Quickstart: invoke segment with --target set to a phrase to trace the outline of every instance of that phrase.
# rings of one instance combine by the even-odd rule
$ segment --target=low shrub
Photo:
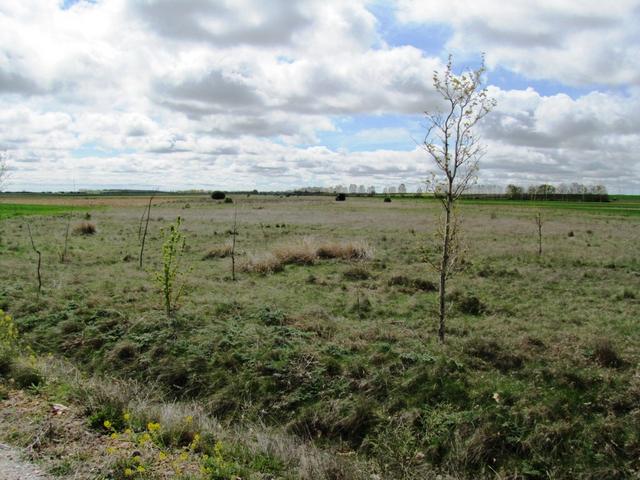
[[[40,385],[45,382],[40,373],[35,367],[23,362],[18,362],[12,365],[10,374],[16,384],[20,388],[27,388]]]
[[[228,197],[227,196],[224,200],[224,203],[227,204],[232,204],[234,203],[232,198]]]
[[[447,296],[449,300],[453,302],[461,313],[476,316],[480,315],[486,312],[486,307],[478,297],[470,293],[458,291],[454,291]]]
[[[93,222],[83,221],[74,226],[73,233],[77,235],[82,235],[86,236],[95,234],[97,231],[96,226]]]
[[[339,193],[335,198],[336,201],[345,201],[346,199],[346,194],[342,193]]]
[[[386,198],[385,196],[383,202],[386,203],[391,203],[392,201],[392,199],[391,198],[387,196]]]
[[[211,194],[211,198],[215,200],[224,200],[226,196],[226,195],[224,192],[220,191],[213,191]]]

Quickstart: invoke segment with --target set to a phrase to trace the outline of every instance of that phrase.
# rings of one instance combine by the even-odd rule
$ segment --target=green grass
[[[82,207],[55,205],[38,205],[28,204],[6,203],[0,203],[0,220],[18,216],[33,215],[59,215],[73,211],[81,211],[86,209]]]
[[[640,360],[640,262],[637,255],[638,216],[592,215],[590,209],[554,208],[561,202],[550,202],[543,228],[543,256],[537,257],[537,231],[528,202],[464,202],[462,209],[468,252],[464,270],[452,279],[447,344],[438,344],[436,293],[415,280],[436,280],[421,259],[421,246],[430,243],[439,217],[438,203],[410,199],[384,204],[380,198],[349,198],[344,203],[325,197],[285,198],[236,196],[234,205],[219,204],[205,197],[177,199],[153,207],[144,270],[137,269],[139,220],[143,207],[114,207],[93,213],[97,235],[69,239],[69,262],[60,265],[56,257],[64,232],[63,218],[35,217],[31,229],[43,252],[44,291],[38,296],[34,281],[34,261],[17,218],[5,220],[0,270],[10,272],[0,288],[0,307],[12,312],[24,336],[38,352],[65,356],[90,374],[111,375],[157,384],[165,400],[194,400],[226,423],[252,422],[283,429],[330,452],[351,452],[374,465],[365,475],[378,474],[390,479],[428,478],[442,473],[458,478],[630,478],[640,467],[640,434],[637,429],[640,385],[635,367]],[[235,207],[238,211],[238,263],[310,237],[325,241],[364,240],[373,248],[373,259],[356,262],[320,259],[307,265],[290,264],[274,275],[239,272],[237,283],[230,280],[230,258],[203,258],[211,249],[228,243]],[[175,317],[167,319],[152,275],[161,265],[162,231],[178,216],[182,217],[187,246],[183,261],[186,291]]]

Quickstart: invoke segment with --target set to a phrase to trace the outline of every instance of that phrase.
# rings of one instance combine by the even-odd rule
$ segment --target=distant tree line
[[[505,196],[510,199],[517,200],[547,200],[599,202],[608,202],[609,198],[607,190],[605,186],[600,184],[592,185],[586,185],[575,182],[568,184],[563,183],[556,186],[549,184],[531,185],[526,190],[521,186],[510,184],[505,188]]]

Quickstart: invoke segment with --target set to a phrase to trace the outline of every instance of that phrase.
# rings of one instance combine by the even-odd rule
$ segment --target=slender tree
[[[42,286],[41,267],[41,259],[42,255],[40,250],[36,246],[33,237],[30,225],[27,221],[26,225],[31,245],[33,250],[37,255],[37,264],[36,271],[38,287],[38,294],[40,294]]]
[[[143,267],[143,261],[145,244],[148,228],[150,217],[150,211],[154,195],[152,195],[149,199],[148,205],[142,215],[139,227],[140,250],[139,257],[139,268],[142,269]],[[144,227],[144,230],[142,230],[142,223],[146,212],[146,219]]]
[[[232,233],[232,244],[231,253],[232,275],[232,281],[236,281],[236,275],[235,271],[236,261],[235,254],[236,256],[235,250],[236,246],[237,226],[237,205],[234,210],[234,219]]]
[[[495,107],[496,101],[489,97],[482,78],[485,71],[484,57],[480,68],[457,75],[453,72],[452,58],[450,55],[444,72],[434,72],[433,85],[443,99],[441,111],[425,112],[427,129],[422,145],[424,150],[435,164],[436,170],[428,183],[432,192],[442,205],[442,218],[436,235],[439,245],[438,259],[426,254],[427,260],[439,274],[439,324],[438,335],[441,342],[445,340],[446,306],[445,301],[447,282],[458,266],[462,251],[460,243],[459,220],[455,207],[459,197],[475,183],[479,160],[484,152],[474,129],[477,123]]]
[[[537,228],[538,238],[538,256],[542,256],[542,232],[543,220],[542,216],[540,212],[537,212],[535,219],[536,224]]]

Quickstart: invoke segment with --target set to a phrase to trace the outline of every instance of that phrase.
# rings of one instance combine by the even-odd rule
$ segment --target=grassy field
[[[64,214],[73,211],[77,211],[82,209],[82,207],[75,206],[53,205],[27,204],[15,203],[0,203],[0,220],[12,217],[30,215],[42,215],[47,216]]]
[[[3,218],[0,224],[0,307],[13,315],[21,333],[36,352],[67,359],[86,374],[99,378],[114,376],[153,388],[154,401],[194,402],[202,412],[232,429],[263,428],[340,460],[313,477],[287,449],[264,448],[265,461],[255,465],[246,453],[234,457],[243,478],[368,478],[403,479],[446,478],[609,479],[637,478],[640,467],[640,334],[640,260],[638,250],[640,201],[625,197],[606,204],[564,204],[557,202],[463,201],[460,208],[468,251],[463,271],[452,279],[447,344],[438,344],[435,276],[422,260],[422,247],[430,244],[439,214],[437,202],[420,199],[351,198],[337,203],[330,197],[235,197],[232,205],[201,196],[156,198],[152,210],[143,269],[138,269],[139,233],[145,198],[66,199],[64,209],[80,205],[86,210],[74,213],[73,226],[89,212],[98,232],[93,235],[71,235],[67,263],[59,263],[67,221],[47,210],[30,219],[35,242],[43,252],[43,292],[36,292],[36,261],[20,218]],[[187,244],[182,263],[185,290],[174,318],[166,318],[154,274],[161,268],[163,231],[180,215]],[[94,427],[123,415],[123,403],[104,399],[86,411]],[[238,281],[232,281],[228,250],[237,208]],[[543,255],[537,256],[536,211],[543,214]],[[362,255],[323,254],[353,247]],[[42,198],[48,210],[57,199]]]

